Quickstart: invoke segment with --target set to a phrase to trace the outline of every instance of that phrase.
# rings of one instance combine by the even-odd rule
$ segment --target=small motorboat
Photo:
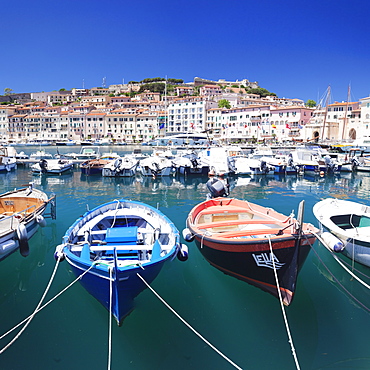
[[[305,260],[316,238],[313,232],[319,232],[314,226],[303,222],[303,200],[300,204],[297,219],[293,214],[286,216],[272,209],[245,201],[227,197],[227,188],[222,180],[218,181],[211,179],[210,189],[213,196],[215,194],[219,197],[206,200],[193,208],[190,212],[186,221],[187,227],[183,232],[184,240],[189,241],[194,239],[201,253],[209,263],[224,273],[245,281],[270,293],[276,297],[280,297],[285,305],[291,304],[296,288],[297,275]],[[222,196],[224,192],[226,196]],[[275,279],[275,271],[277,275]]]
[[[31,169],[34,174],[43,174],[60,175],[73,169],[73,161],[66,159],[40,159],[38,163],[31,165]]]
[[[88,145],[86,141],[84,144],[85,146],[82,146],[79,153],[74,153],[76,152],[64,154],[65,157],[69,159],[76,160],[86,160],[100,158],[100,150],[99,146],[86,146],[87,145]]]
[[[170,176],[174,174],[175,170],[171,160],[165,157],[157,156],[152,155],[152,156],[145,158],[140,160],[138,165],[137,170],[142,176],[148,176],[157,177]]]
[[[17,164],[16,162],[17,160],[15,156],[16,155],[16,151],[11,147],[0,146],[0,172],[9,172],[17,168]]]
[[[328,248],[335,252],[341,252],[346,256],[366,266],[370,267],[370,206],[355,202],[333,198],[327,198],[314,204],[313,211],[314,215],[319,222],[321,227],[326,229],[328,233],[324,232],[321,237]]]
[[[0,195],[0,261],[19,248],[21,255],[26,257],[29,253],[29,240],[35,233],[39,226],[45,226],[46,223],[43,215],[44,215],[48,204],[51,203],[51,210],[50,214],[51,218],[55,219],[55,197],[54,195],[49,198],[46,194],[30,185],[29,187],[11,191]]]
[[[173,164],[176,169],[177,173],[181,175],[204,175],[204,176],[208,175],[210,167],[200,159],[196,153],[192,152],[188,152],[180,156],[175,157],[172,161]]]
[[[51,153],[45,152],[46,151],[40,149],[35,152],[31,153],[30,158],[30,159],[34,160],[49,159],[53,159],[53,155]]]
[[[103,167],[102,172],[103,177],[131,177],[135,175],[138,164],[138,160],[133,157],[128,155],[129,156],[123,156],[111,161]]]
[[[80,166],[81,173],[88,176],[95,175],[102,175],[102,171],[104,167],[105,166],[112,161],[109,159],[103,159],[95,158],[97,159],[93,159],[87,160],[81,163]]]
[[[291,160],[291,165],[295,167],[298,173],[320,174],[320,165],[317,159],[317,153],[309,149],[305,148],[297,148],[290,153],[289,156]]]
[[[177,255],[180,260],[187,260],[186,246],[181,244],[178,230],[172,222],[160,211],[150,206],[140,202],[122,199],[105,203],[86,213],[75,221],[63,237],[63,243],[56,248],[55,258],[65,258],[70,265],[75,275],[80,276],[80,281],[84,288],[102,304],[115,318],[119,326],[133,308],[134,298],[147,287],[142,278],[149,284],[156,278],[164,263],[172,261]]]

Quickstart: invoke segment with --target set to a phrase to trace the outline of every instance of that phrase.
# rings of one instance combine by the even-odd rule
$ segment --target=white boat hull
[[[344,248],[342,253],[349,258],[358,262],[366,266],[370,267],[370,207],[359,203],[332,198],[328,198],[317,203],[313,208],[313,213],[323,227],[324,227],[344,243]]]

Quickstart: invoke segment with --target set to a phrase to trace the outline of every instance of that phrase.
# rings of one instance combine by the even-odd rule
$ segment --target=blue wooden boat
[[[102,304],[115,318],[119,326],[122,321],[133,309],[135,297],[147,287],[138,274],[149,284],[154,280],[165,263],[173,261],[176,256],[181,260],[187,260],[187,246],[180,244],[179,232],[173,223],[160,211],[150,206],[140,202],[122,199],[105,203],[86,213],[75,221],[63,237],[63,243],[56,248],[55,257],[67,260],[76,276],[82,276],[80,281],[84,288]]]

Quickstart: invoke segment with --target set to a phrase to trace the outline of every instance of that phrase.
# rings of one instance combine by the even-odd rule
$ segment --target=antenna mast
[[[345,128],[347,123],[347,119],[348,109],[350,97],[350,89],[351,91],[350,85],[348,86],[347,101],[345,113],[343,124],[342,139],[343,140],[344,140]]]
[[[325,131],[326,120],[327,116],[328,106],[330,96],[331,88],[329,84],[327,91],[326,101],[325,106],[325,112],[323,125],[322,134],[321,140],[323,140]]]

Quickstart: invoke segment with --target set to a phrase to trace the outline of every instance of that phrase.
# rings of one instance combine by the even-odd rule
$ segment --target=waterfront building
[[[311,121],[314,109],[300,106],[288,106],[284,107],[271,107],[270,112],[269,128],[273,136],[277,138],[281,141],[297,140],[302,141],[311,138],[311,134],[306,131],[306,124]]]
[[[215,135],[214,138],[226,142],[241,142],[273,138],[273,132],[269,124],[270,116],[270,106],[253,105],[246,107],[234,107],[229,109],[223,108],[215,108],[207,111],[207,119],[206,128]]]
[[[143,142],[147,142],[158,136],[159,132],[158,117],[159,117],[157,113],[149,111],[142,111],[137,114],[136,120],[136,141]]]
[[[217,140],[221,140],[222,132],[222,114],[226,109],[227,108],[222,108],[216,107],[218,108],[209,108],[207,112],[206,125],[205,129],[208,131],[210,136]]]
[[[357,138],[364,137],[369,137],[370,135],[370,97],[366,97],[359,100],[360,105],[361,125],[359,125],[359,131],[357,137]]]
[[[105,136],[107,136],[118,141],[125,141],[129,143],[135,142],[136,138],[136,119],[137,115],[135,111],[127,109],[118,109],[110,112],[106,114],[105,119],[106,125],[105,132]]]
[[[90,111],[90,112],[86,114],[86,124],[85,137],[89,139],[93,139],[96,140],[105,137],[105,121],[106,113],[95,109]]]
[[[13,107],[4,106],[0,106],[0,140],[4,141],[9,139],[9,118],[14,114],[15,108]]]
[[[195,78],[193,83],[175,85],[171,95],[162,96],[158,93],[144,92],[132,97],[109,95],[139,90],[142,84],[136,83],[111,85],[109,88],[75,89],[64,91],[22,94],[16,94],[25,103],[0,108],[0,140],[20,141],[25,140],[48,140],[52,141],[71,139],[76,140],[110,138],[117,141],[136,142],[147,142],[159,136],[172,135],[180,133],[194,133],[206,130],[214,138],[224,142],[240,142],[268,140],[276,140],[280,141],[293,140],[305,141],[310,140],[350,141],[365,136],[370,136],[370,97],[364,98],[357,102],[336,102],[325,107],[320,106],[316,109],[306,108],[302,100],[298,99],[279,98],[275,96],[262,97],[256,94],[246,93],[245,87],[259,87],[247,80],[233,81],[220,80],[216,81]],[[222,98],[230,101],[231,109],[218,108],[218,103]],[[192,96],[196,87],[201,96]],[[29,102],[29,97],[37,101]]]
[[[168,107],[168,120],[166,130],[166,134],[185,132],[203,131],[205,129],[206,115],[207,112],[210,108],[217,107],[217,102],[208,100],[202,97],[188,97],[186,98],[180,98],[170,103]]]
[[[8,140],[15,141],[20,141],[25,139],[26,137],[24,127],[24,118],[28,115],[24,114],[19,114],[15,113],[9,117],[9,121],[8,130],[9,135]]]
[[[329,141],[338,140],[346,140],[350,134],[349,124],[348,119],[352,115],[352,111],[359,108],[359,102],[336,102],[332,104],[328,104],[327,109],[326,120],[325,125],[323,128],[323,133],[320,140],[331,140]]]

